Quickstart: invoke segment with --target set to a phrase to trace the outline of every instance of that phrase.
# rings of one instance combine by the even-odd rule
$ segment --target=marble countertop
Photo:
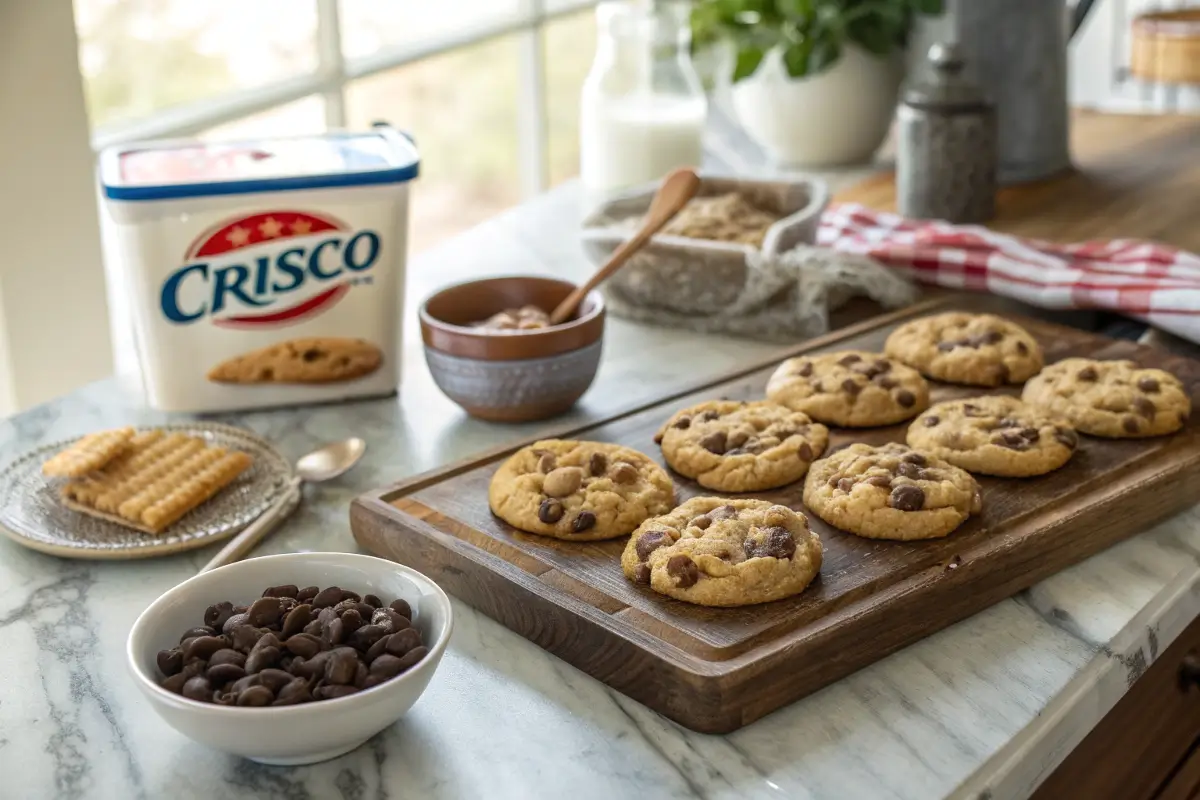
[[[124,666],[123,644],[132,621],[154,597],[189,576],[212,555],[212,549],[146,562],[95,563],[61,560],[0,542],[0,798],[479,798],[573,797],[846,798],[1020,797],[1028,793],[1117,701],[1131,683],[1200,611],[1200,511],[1191,510],[729,736],[708,736],[684,730],[455,601],[456,630],[443,664],[425,695],[406,717],[358,750],[333,761],[302,768],[269,768],[206,749],[170,729],[143,703]],[[416,335],[408,336],[403,387],[398,397],[344,405],[224,416],[268,436],[290,458],[326,441],[359,434],[370,442],[364,463],[338,482],[306,489],[305,503],[259,552],[357,549],[348,528],[347,504],[356,494],[553,425],[497,426],[468,419],[435,389],[422,362]],[[610,319],[600,377],[568,422],[598,417],[663,390],[771,353],[772,346],[651,328]],[[587,270],[572,237],[546,237],[557,216],[577,211],[553,193],[517,214],[502,216],[410,265],[410,296],[414,300],[436,286],[478,273],[485,252],[488,272],[555,272],[577,278]],[[121,381],[110,379],[0,423],[0,452],[9,457],[40,443],[108,425],[164,422],[165,416],[142,410]]]

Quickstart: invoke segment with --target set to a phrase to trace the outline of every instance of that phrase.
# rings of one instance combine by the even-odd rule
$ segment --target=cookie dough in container
[[[148,402],[155,409],[180,412],[209,412],[326,402],[391,394],[397,389],[408,225],[408,184],[418,175],[419,157],[413,142],[393,129],[380,124],[368,132],[219,143],[179,140],[139,143],[110,148],[100,155],[100,177],[107,226],[117,261],[109,270],[131,305],[133,334]]]

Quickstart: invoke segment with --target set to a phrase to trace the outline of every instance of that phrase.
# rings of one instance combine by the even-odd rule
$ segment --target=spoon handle
[[[260,515],[225,545],[199,572],[203,573],[240,560],[256,547],[299,502],[301,481],[300,477],[293,477],[289,484],[276,500]]]
[[[576,289],[554,309],[550,317],[550,324],[557,325],[568,320],[588,293],[618,270],[662,228],[673,219],[699,190],[700,179],[693,169],[684,168],[675,171],[665,178],[658,192],[653,199],[642,226],[638,232],[614,251],[607,262],[587,281]]]

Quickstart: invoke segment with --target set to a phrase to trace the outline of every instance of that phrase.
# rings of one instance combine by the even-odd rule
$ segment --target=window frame
[[[354,81],[447,53],[510,35],[517,37],[519,57],[518,114],[518,164],[523,196],[530,197],[548,188],[547,112],[545,87],[546,67],[540,33],[548,22],[592,8],[603,0],[521,0],[516,11],[478,24],[467,24],[454,31],[417,42],[389,46],[362,58],[346,59],[341,40],[341,12],[339,0],[314,0],[317,11],[316,43],[318,62],[314,72],[177,106],[132,120],[95,129],[90,140],[94,151],[141,140],[191,136],[316,95],[324,99],[326,127],[338,130],[346,125],[345,87]]]

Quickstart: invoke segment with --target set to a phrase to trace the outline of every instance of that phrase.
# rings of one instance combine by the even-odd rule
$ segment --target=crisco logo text
[[[232,309],[267,308],[284,296],[296,292],[310,283],[329,284],[368,272],[380,256],[380,236],[372,230],[362,230],[348,238],[333,236],[303,247],[293,247],[258,256],[244,250],[238,250],[183,266],[168,276],[161,288],[161,308],[167,319],[175,323],[185,324]]]

